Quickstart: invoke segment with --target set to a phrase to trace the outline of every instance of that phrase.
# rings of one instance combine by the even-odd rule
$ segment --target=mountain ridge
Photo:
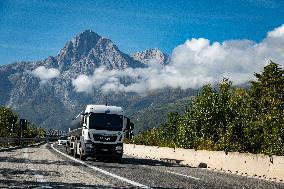
[[[142,59],[136,60],[131,56],[124,53],[110,40],[90,30],[87,30],[77,35],[70,40],[66,42],[64,46],[57,55],[48,57],[43,60],[31,62],[25,61],[4,65],[0,66],[0,97],[0,105],[10,107],[24,117],[35,123],[39,124],[46,128],[50,128],[55,126],[62,129],[67,130],[69,120],[78,113],[78,109],[83,108],[86,104],[93,103],[102,103],[104,95],[99,88],[94,88],[92,94],[80,93],[76,92],[72,84],[72,80],[82,74],[87,75],[92,75],[95,69],[102,66],[109,70],[123,70],[127,68],[144,68],[149,65]],[[141,97],[137,98],[140,94],[130,93],[122,93],[116,94],[112,93],[109,99],[110,103],[121,106],[126,109],[136,111],[144,108],[143,104],[149,104],[151,97]],[[60,74],[44,82],[33,73],[41,66],[47,69],[53,68],[58,69]],[[159,54],[158,59],[161,60],[160,54],[164,56],[161,51],[156,49],[147,51],[148,53],[140,57],[152,58]],[[192,92],[190,90],[181,97],[189,96]],[[165,91],[162,91],[152,96],[156,98]]]
[[[160,50],[161,49],[155,48],[151,48],[153,49],[147,49],[143,51],[136,52],[132,55],[133,59],[141,62],[147,65],[148,64],[156,63],[157,64],[165,65],[169,63],[169,56]]]

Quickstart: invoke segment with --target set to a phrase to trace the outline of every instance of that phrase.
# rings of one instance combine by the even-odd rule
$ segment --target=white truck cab
[[[87,105],[85,111],[81,112],[72,122],[70,130],[68,134],[70,140],[68,140],[66,147],[67,152],[75,157],[79,156],[83,160],[88,157],[101,158],[110,158],[116,161],[120,162],[123,154],[123,140],[125,136],[131,136],[133,125],[128,118],[125,117],[122,107],[113,106],[99,105]]]

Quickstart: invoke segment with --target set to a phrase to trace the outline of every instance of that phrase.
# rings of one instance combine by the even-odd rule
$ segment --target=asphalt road
[[[89,158],[83,162],[67,155],[63,146],[47,144],[29,147],[4,150],[0,150],[0,188],[112,188],[169,188],[186,188],[213,189],[217,188],[240,189],[246,188],[251,189],[275,189],[280,188],[284,189],[284,184],[253,178],[251,178],[208,170],[204,168],[196,168],[183,166],[152,160],[138,158],[130,156],[124,156],[121,163],[114,163],[110,161],[99,161]]]
[[[211,171],[204,168],[196,168],[167,163],[154,160],[140,159],[130,156],[124,156],[121,163],[115,163],[108,161],[98,161],[89,157],[82,165],[80,160],[76,160],[76,165],[94,176],[111,184],[111,188],[137,188],[141,187],[148,188],[187,188],[194,189],[192,188],[205,189],[245,189],[243,188],[252,189],[273,189],[280,188],[284,189],[284,184],[271,181],[267,181],[255,178],[251,178],[214,171]],[[55,143],[54,148],[65,154],[65,155],[60,154],[50,147],[48,149],[57,156],[69,162],[75,162],[73,158],[67,155],[63,146],[57,146]]]

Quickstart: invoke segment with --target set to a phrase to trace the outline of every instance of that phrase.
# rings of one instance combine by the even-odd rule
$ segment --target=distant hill
[[[135,132],[138,133],[146,130],[150,128],[154,128],[160,127],[161,124],[166,122],[168,112],[178,112],[179,114],[183,114],[190,105],[191,103],[191,99],[190,97],[186,97],[182,99],[175,99],[177,100],[171,103],[161,103],[142,109],[138,111],[133,111],[131,117],[131,119],[135,125],[136,129]]]

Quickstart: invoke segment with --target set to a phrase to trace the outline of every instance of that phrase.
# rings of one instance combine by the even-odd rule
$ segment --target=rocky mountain
[[[135,68],[144,66],[140,62],[136,61],[128,55],[120,51],[116,45],[110,40],[106,38],[100,36],[91,30],[87,30],[73,38],[72,40],[66,43],[64,47],[60,52],[55,59],[58,65],[61,72],[64,71],[69,70],[81,73],[92,73],[94,69],[103,65],[109,69],[124,69],[127,67],[131,67]]]
[[[147,64],[152,63],[156,63],[160,64],[165,65],[169,62],[169,56],[164,53],[160,50],[156,48],[152,49],[148,49],[141,52],[137,52],[132,55],[133,59],[138,61],[147,65]]]
[[[131,67],[135,68],[140,67],[145,67],[145,65],[135,60],[128,55],[120,51],[116,45],[111,42],[111,40],[102,37],[90,30],[86,30],[73,38],[73,39],[66,43],[64,47],[57,56],[52,56],[42,61],[34,62],[23,62],[6,65],[0,67],[1,81],[0,85],[1,91],[0,90],[1,99],[0,103],[3,105],[8,105],[14,108],[16,108],[22,104],[22,99],[30,99],[31,96],[38,96],[38,93],[42,90],[54,90],[50,93],[55,93],[54,96],[59,97],[66,108],[70,108],[73,103],[74,105],[74,99],[71,98],[77,95],[75,94],[70,94],[72,91],[71,80],[81,74],[91,75],[95,69],[103,65],[109,69],[124,69],[127,67]],[[40,80],[32,75],[30,72],[40,66],[43,66],[47,68],[54,68],[59,69],[60,73],[59,77],[52,80],[44,86],[40,86]]]
[[[21,62],[0,66],[0,106],[8,106],[25,118],[46,128],[59,128],[67,130],[70,120],[88,104],[93,103],[104,103],[104,96],[100,89],[94,89],[93,94],[81,93],[76,92],[71,80],[77,78],[80,74],[91,75],[97,67],[104,66],[110,70],[122,70],[126,68],[139,68],[146,67],[149,60],[154,59],[158,60],[156,63],[165,64],[167,59],[166,55],[157,49],[141,52],[132,57],[120,51],[116,45],[109,39],[105,38],[90,30],[86,30],[67,42],[58,55],[49,57],[44,60],[35,62]],[[129,116],[134,113],[130,111],[138,111],[150,105],[151,100],[151,95],[147,97],[142,97],[138,94],[130,93],[120,93],[118,94],[109,94],[108,99],[111,104],[121,106],[128,110]],[[59,74],[54,73],[46,73],[41,77],[42,72],[47,72],[43,69],[55,69],[59,71]],[[185,97],[192,94],[192,91],[188,91],[181,96]],[[41,72],[35,74],[35,70],[42,66]],[[152,97],[160,97],[158,93]],[[50,79],[45,80],[46,76]],[[174,99],[168,102],[174,102]]]

